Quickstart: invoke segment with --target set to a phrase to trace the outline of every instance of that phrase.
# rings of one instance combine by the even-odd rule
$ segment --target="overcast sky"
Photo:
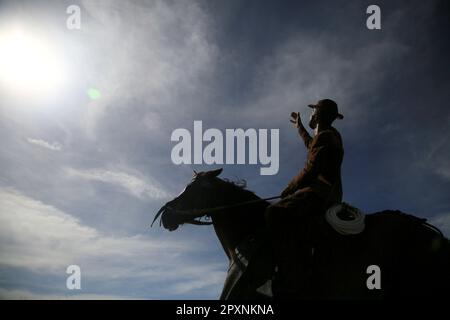
[[[430,220],[450,236],[450,126],[449,35],[449,1],[376,1],[381,9],[381,30],[368,30],[366,9],[373,1],[221,1],[17,1],[0,1],[0,34],[9,34],[12,25],[45,44],[58,64],[60,80],[42,95],[32,95],[27,87],[11,90],[3,73],[0,88],[0,298],[82,298],[217,299],[221,291],[227,268],[227,260],[211,227],[184,226],[173,232],[149,227],[154,214],[164,203],[177,195],[190,180],[193,170],[216,169],[217,165],[174,165],[171,160],[171,133],[178,128],[193,130],[193,120],[202,120],[204,128],[280,129],[280,169],[277,175],[260,176],[260,165],[224,165],[223,177],[247,179],[248,188],[261,196],[271,196],[279,193],[304,164],[306,152],[289,120],[290,111],[300,111],[305,121],[309,116],[308,104],[323,98],[334,98],[346,119],[335,123],[344,138],[345,154],[342,174],[345,200],[367,213],[388,209],[398,209]],[[66,290],[66,267],[72,264],[80,265],[82,274],[82,291]],[[66,9],[71,3],[81,7],[81,30],[68,30]],[[50,76],[43,71],[39,82],[44,83]]]

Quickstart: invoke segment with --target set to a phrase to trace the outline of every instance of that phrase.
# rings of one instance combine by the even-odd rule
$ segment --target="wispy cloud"
[[[214,71],[216,59],[219,53],[215,44],[208,39],[209,25],[209,18],[197,2],[187,1],[170,3],[165,1],[127,2],[114,0],[107,2],[83,1],[83,7],[92,18],[87,23],[87,28],[96,30],[87,34],[87,44],[91,49],[87,58],[89,73],[96,82],[103,95],[92,107],[87,109],[87,115],[84,122],[85,128],[90,135],[94,136],[99,121],[108,116],[107,110],[129,108],[146,115],[153,113],[152,117],[144,120],[154,128],[161,125],[156,114],[174,106],[190,104],[191,96],[186,100],[186,94],[190,95],[194,92],[199,100],[208,90],[201,91],[197,89],[207,83]],[[117,39],[122,39],[123,46],[117,46]],[[180,95],[185,97],[180,101]],[[122,121],[128,121],[126,116]]]
[[[154,182],[148,183],[142,179],[127,173],[102,169],[84,170],[80,170],[72,168],[66,168],[66,172],[70,177],[74,177],[92,181],[98,181],[111,184],[122,188],[132,195],[140,199],[160,199],[169,197],[168,193]]]
[[[448,166],[443,165],[441,166],[436,168],[435,171],[438,174],[444,178],[449,179],[450,179],[450,167]]]
[[[61,144],[57,142],[53,142],[51,143],[41,139],[37,139],[27,138],[27,141],[31,144],[35,145],[52,150],[53,151],[60,151],[62,150],[62,146]]]
[[[240,111],[243,118],[257,122],[253,125],[260,125],[270,118],[273,125],[285,126],[286,121],[290,111],[300,110],[309,112],[307,104],[326,97],[334,98],[338,103],[341,112],[348,117],[357,116],[360,121],[368,118],[366,110],[351,108],[357,96],[373,90],[378,85],[384,81],[387,74],[384,70],[386,63],[384,58],[387,52],[391,52],[391,60],[399,61],[408,51],[407,47],[388,38],[376,43],[372,43],[366,47],[355,50],[350,54],[336,50],[332,50],[326,38],[313,38],[303,33],[299,33],[278,47],[272,56],[267,57],[258,69],[255,93],[254,99]],[[234,118],[232,113],[225,112],[230,118]],[[374,75],[367,79],[367,74]],[[285,113],[287,116],[279,117]],[[363,81],[365,86],[360,86]]]
[[[35,293],[27,290],[10,289],[6,289],[0,288],[0,299],[5,300],[121,300],[130,299],[130,297],[122,296],[111,295],[93,294],[70,294],[64,295]]]
[[[76,264],[82,268],[84,282],[103,282],[107,279],[132,283],[132,279],[139,279],[139,283],[157,283],[164,281],[165,285],[153,290],[153,297],[171,292],[171,294],[183,293],[206,288],[213,288],[212,293],[218,293],[225,276],[221,265],[214,263],[205,264],[188,258],[187,253],[206,251],[208,247],[196,240],[188,241],[181,241],[173,239],[159,239],[141,235],[129,236],[115,236],[107,235],[94,228],[85,225],[71,215],[53,207],[28,197],[12,189],[0,189],[0,265],[16,268],[20,268],[43,274],[58,275],[64,277],[67,265]],[[12,296],[21,295],[25,298],[35,297],[22,292],[4,292],[0,295]],[[204,280],[206,273],[209,280]]]
[[[171,289],[173,293],[178,294],[185,294],[193,290],[197,289],[201,289],[201,288],[214,286],[219,283],[223,283],[224,279],[223,273],[219,272],[215,272],[207,276],[185,282],[181,281],[173,285]]]
[[[450,238],[450,213],[445,213],[447,214],[441,214],[436,216],[431,219],[430,218],[430,223],[439,228],[447,238]]]
[[[73,216],[41,202],[25,196],[13,190],[0,189],[0,205],[2,209],[0,213],[0,263],[13,266],[29,268],[35,270],[54,270],[66,266],[79,259],[93,258],[99,255],[106,257],[125,259],[127,257],[157,252],[161,249],[167,249],[176,251],[189,250],[189,246],[168,240],[163,242],[147,238],[139,235],[127,237],[117,237],[104,235],[94,228],[84,225]]]

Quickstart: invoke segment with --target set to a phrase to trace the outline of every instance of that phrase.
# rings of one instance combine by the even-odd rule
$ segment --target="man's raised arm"
[[[301,136],[305,144],[306,148],[309,148],[312,140],[312,138],[308,132],[303,125],[301,119],[300,114],[298,111],[297,113],[293,112],[291,114],[292,119],[289,121],[291,122],[295,125],[298,130],[299,135]]]

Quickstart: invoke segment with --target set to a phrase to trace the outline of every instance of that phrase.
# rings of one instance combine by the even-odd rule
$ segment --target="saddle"
[[[240,284],[245,282],[247,286],[254,287],[261,294],[261,298],[272,298],[271,282],[274,276],[274,266],[269,235],[268,230],[259,230],[256,234],[247,236],[235,249],[236,258],[230,265],[222,294],[221,299],[233,299],[233,292]],[[324,214],[316,215],[309,215],[303,218],[303,223],[301,235],[297,240],[303,252],[302,258],[304,265],[304,270],[308,273],[312,266],[313,257],[320,248],[329,247],[336,239],[358,234],[363,232],[364,228],[364,214],[359,210],[346,203],[343,203],[330,207]],[[252,279],[246,278],[248,274],[252,274]]]

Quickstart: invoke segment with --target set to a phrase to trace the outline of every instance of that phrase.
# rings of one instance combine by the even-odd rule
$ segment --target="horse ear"
[[[199,173],[195,170],[193,170],[194,174],[194,176],[197,176],[198,174]]]
[[[223,170],[223,168],[219,168],[219,169],[208,171],[208,176],[215,177],[219,176]]]

